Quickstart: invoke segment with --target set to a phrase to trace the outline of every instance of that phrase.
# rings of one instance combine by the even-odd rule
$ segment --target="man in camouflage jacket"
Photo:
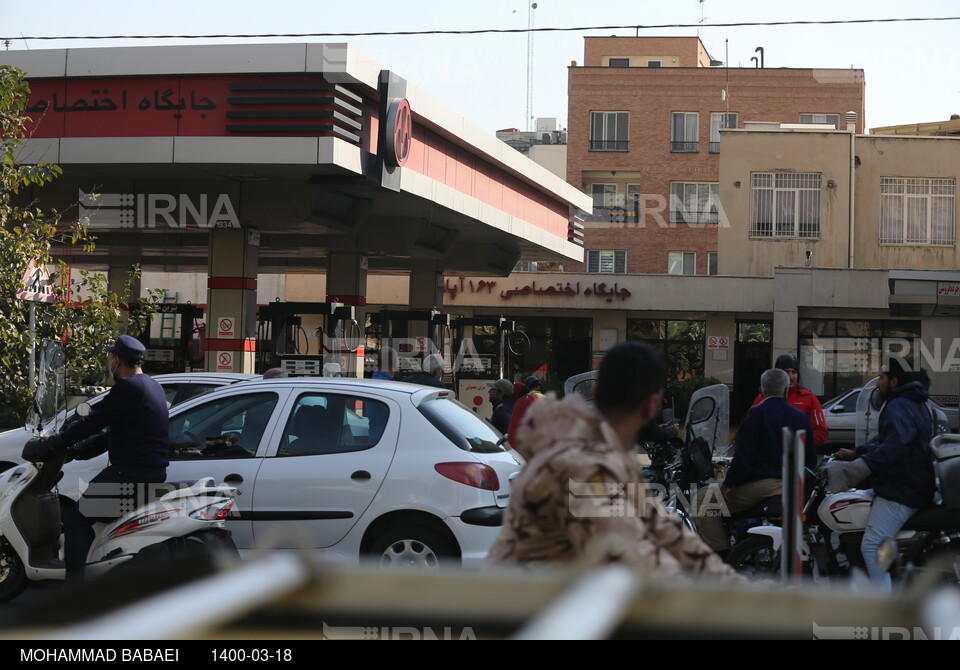
[[[706,575],[739,582],[740,578],[698,536],[685,528],[680,518],[665,511],[647,486],[634,446],[634,436],[659,410],[665,372],[662,356],[647,346],[631,340],[611,348],[600,365],[594,408],[576,394],[558,401],[551,395],[533,404],[518,431],[516,449],[527,462],[513,483],[511,501],[505,513],[504,526],[487,560],[490,565],[521,565],[584,562],[598,563],[625,562],[658,577],[694,577]]]

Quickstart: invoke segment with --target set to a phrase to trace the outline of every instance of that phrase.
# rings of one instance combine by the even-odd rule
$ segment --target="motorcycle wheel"
[[[20,595],[29,583],[21,561],[11,546],[4,541],[0,541],[0,601],[8,601]]]
[[[921,581],[933,585],[960,585],[960,552],[951,545],[947,545],[936,548],[922,556],[917,565],[913,566],[902,575],[908,583]]]
[[[187,552],[197,551],[228,560],[239,560],[239,553],[231,537],[213,531],[205,530],[183,538],[184,548]]]
[[[751,535],[735,545],[729,552],[725,561],[739,573],[752,580],[769,579],[780,575],[780,551],[774,551],[771,538],[757,535]]]

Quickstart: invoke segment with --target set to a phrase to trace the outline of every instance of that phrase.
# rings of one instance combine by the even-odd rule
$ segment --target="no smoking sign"
[[[233,354],[230,352],[219,352],[217,359],[217,371],[225,371],[229,372],[233,370]]]
[[[236,337],[236,321],[234,317],[220,317],[217,321],[217,337],[219,338],[232,339]]]

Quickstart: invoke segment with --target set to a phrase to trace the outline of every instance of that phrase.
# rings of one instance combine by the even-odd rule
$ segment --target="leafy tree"
[[[64,341],[68,364],[68,385],[102,384],[105,367],[105,346],[123,331],[134,336],[144,331],[159,299],[155,291],[139,303],[139,309],[131,312],[124,308],[138,297],[130,295],[133,283],[139,275],[139,268],[134,267],[122,296],[109,291],[103,273],[80,271],[78,279],[71,279],[69,267],[55,261],[55,252],[78,248],[85,252],[93,251],[95,241],[82,220],[67,217],[64,212],[52,209],[45,211],[27,196],[57,178],[63,171],[53,164],[21,164],[16,160],[30,120],[25,114],[29,89],[22,70],[0,65],[0,220],[0,404],[9,416],[22,417],[29,406],[28,376],[30,343],[29,304],[15,297],[30,262],[48,267],[58,302],[36,304],[36,336],[38,344],[44,337]]]

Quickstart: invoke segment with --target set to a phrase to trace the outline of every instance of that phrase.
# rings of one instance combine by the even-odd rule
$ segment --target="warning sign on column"
[[[230,372],[233,370],[233,353],[229,352],[219,352],[217,360],[217,371],[219,372],[223,371]]]
[[[217,329],[217,337],[220,338],[233,339],[235,336],[235,318],[231,317],[220,317],[217,321],[218,328]]]

